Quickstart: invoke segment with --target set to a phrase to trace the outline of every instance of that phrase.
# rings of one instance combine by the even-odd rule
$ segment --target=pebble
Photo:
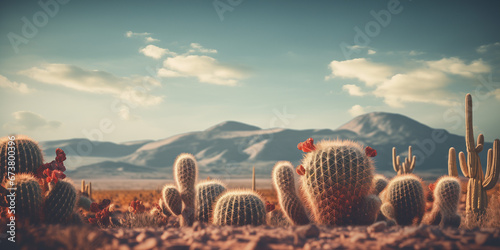
[[[367,232],[369,233],[380,232],[386,229],[387,227],[387,222],[383,221],[379,221],[367,227]]]
[[[148,250],[153,248],[157,246],[158,246],[158,242],[159,242],[157,238],[151,237],[140,244],[134,247],[134,250]]]
[[[485,244],[489,239],[490,238],[490,234],[482,233],[476,233],[475,238],[475,242],[477,245],[481,245],[481,246]]]
[[[309,224],[311,225],[307,225],[298,227],[297,226],[296,233],[300,238],[316,238],[319,236],[320,232],[319,228],[315,225],[313,224]]]

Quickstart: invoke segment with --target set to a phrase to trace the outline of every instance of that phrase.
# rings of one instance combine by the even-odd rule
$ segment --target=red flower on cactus
[[[107,226],[110,222],[110,217],[112,212],[109,209],[111,202],[109,199],[104,199],[99,203],[92,203],[90,209],[90,211],[96,213],[95,217],[91,217],[88,219],[89,223],[95,225],[99,223],[105,226]]]
[[[130,213],[131,212],[135,214],[140,213],[146,212],[145,211],[146,209],[142,201],[138,200],[134,201],[132,201],[128,209]]]
[[[303,176],[301,175],[305,175],[305,167],[304,169],[303,165],[300,165],[296,168],[296,172],[297,174]]]
[[[108,199],[104,199],[99,203],[95,203],[95,202],[91,204],[91,206],[90,211],[96,213],[108,207],[111,203],[112,202]]]
[[[40,179],[44,179],[48,182],[55,181],[56,184],[58,179],[63,179],[67,176],[62,172],[66,171],[66,167],[65,167],[63,162],[66,160],[66,155],[65,153],[62,149],[58,148],[56,150],[56,159],[49,163],[46,163],[38,167],[36,171],[36,177]],[[58,171],[55,174],[51,171]]]
[[[66,155],[64,151],[62,149],[58,148],[56,150],[56,156],[57,154],[55,161],[61,163],[66,160]]]
[[[297,146],[298,149],[306,153],[309,152],[313,151],[317,148],[314,145],[314,140],[312,138],[308,138],[306,141],[302,142],[300,142]]]
[[[271,212],[271,211],[275,210],[275,204],[271,203],[268,201],[266,201],[266,210],[267,212]]]
[[[43,173],[46,177],[45,179],[47,183],[54,182],[56,185],[59,179],[63,179],[67,176],[61,171],[57,170],[51,170],[47,168],[47,169],[44,170]]]
[[[365,148],[365,152],[368,157],[375,157],[377,155],[377,151],[374,149],[368,146]]]

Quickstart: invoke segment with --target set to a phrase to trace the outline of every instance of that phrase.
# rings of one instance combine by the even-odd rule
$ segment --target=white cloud
[[[411,56],[415,56],[425,54],[424,52],[414,51],[416,50],[411,50],[408,54]]]
[[[358,105],[355,105],[351,107],[348,111],[351,116],[355,117],[363,114],[367,112],[365,110],[362,106]]]
[[[152,34],[147,32],[140,33],[136,33],[131,31],[127,31],[125,34],[125,36],[130,38],[136,36],[148,36]]]
[[[367,52],[367,54],[371,55],[376,54],[376,51],[372,49],[369,49]]]
[[[0,88],[4,88],[11,89],[15,91],[19,92],[23,94],[29,93],[34,91],[34,89],[28,88],[27,84],[11,81],[6,77],[2,75],[0,75]]]
[[[465,64],[463,60],[455,57],[448,58],[444,58],[440,60],[436,61],[431,61],[425,62],[429,67],[435,69],[448,73],[462,76],[467,77],[472,77],[478,73],[485,73],[490,72],[491,69],[489,65],[485,64],[481,59],[473,61],[469,64]]]
[[[161,86],[158,81],[150,77],[133,76],[131,77],[118,77],[108,72],[96,70],[88,70],[76,66],[63,64],[46,64],[39,67],[35,67],[19,72],[20,73],[40,82],[48,84],[63,86],[68,88],[91,93],[104,94],[109,94],[127,101],[131,104],[146,106],[156,105],[162,102],[163,96],[155,96],[150,93],[152,87]]]
[[[20,132],[24,130],[50,129],[58,128],[63,124],[58,121],[50,121],[46,119],[40,115],[29,111],[18,111],[13,113],[12,112],[13,120],[4,124],[3,127],[8,130],[12,130],[12,132]]]
[[[235,86],[245,75],[243,71],[231,66],[222,64],[212,57],[196,55],[178,55],[178,56],[167,58],[163,63],[164,68],[160,69],[158,72],[158,76],[167,77],[196,77],[201,82],[219,85]]]
[[[396,74],[386,81],[377,86],[373,93],[375,96],[384,98],[385,103],[393,107],[404,107],[403,103],[411,102],[426,103],[431,103],[444,106],[457,105],[453,97],[445,88],[449,80],[445,74],[436,70],[420,69],[404,74]]]
[[[333,61],[328,65],[332,72],[331,75],[326,77],[327,80],[333,78],[337,77],[346,78],[354,78],[366,83],[368,86],[372,86],[383,81],[392,75],[392,71],[391,67],[381,64],[377,64],[369,61],[364,58],[356,58],[356,59],[341,61]]]
[[[145,40],[147,43],[157,42],[161,40],[157,39],[156,39],[152,37],[146,37]]]
[[[497,90],[493,90],[492,92],[489,93],[491,94],[498,100],[500,101],[500,89],[495,89]]]
[[[346,91],[352,96],[363,96],[367,94],[363,92],[359,86],[351,84],[345,84],[347,85],[343,85],[342,89],[345,91]]]
[[[145,47],[140,49],[139,52],[140,52],[146,56],[151,57],[155,59],[159,59],[165,55],[176,55],[176,53],[172,52],[167,49],[161,48],[157,46],[153,45],[148,45]]]
[[[197,52],[204,53],[217,53],[217,50],[213,49],[207,49],[201,46],[200,44],[196,43],[191,43],[190,46],[191,48],[188,53],[193,53]]]
[[[495,42],[495,43],[483,45],[480,46],[475,50],[479,53],[485,53],[489,51],[489,50],[494,48],[496,47],[500,47],[500,42]]]

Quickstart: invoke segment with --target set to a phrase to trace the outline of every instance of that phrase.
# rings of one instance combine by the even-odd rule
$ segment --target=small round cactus
[[[55,185],[48,193],[45,200],[44,209],[44,214],[45,222],[50,223],[66,223],[73,212],[76,205],[77,199],[77,193],[75,187],[69,182],[63,180],[59,180]]]
[[[432,210],[426,214],[423,220],[425,224],[435,225],[439,225],[443,227],[456,227],[460,226],[461,221],[461,217],[457,213],[458,205],[460,197],[461,191],[461,186],[458,178],[450,176],[443,176],[438,180],[436,185],[435,185],[433,194],[434,196],[434,201]]]
[[[385,176],[380,174],[376,174],[375,176],[374,174],[373,185],[373,190],[374,194],[378,195],[385,189],[389,182],[389,181]]]
[[[227,190],[226,186],[222,182],[214,180],[202,182],[196,186],[197,191],[196,206],[196,213],[195,220],[202,222],[208,223],[212,217],[212,210],[215,203],[217,199],[221,194]]]
[[[412,174],[401,174],[403,175],[398,175],[391,180],[386,188],[380,195],[382,199],[383,203],[381,207],[381,211],[383,215],[390,219],[395,220],[396,223],[400,225],[419,225],[425,212],[424,190],[422,186],[421,179]]]
[[[265,204],[261,197],[256,192],[249,190],[236,190],[232,191],[228,191],[221,196],[218,199],[213,212],[213,218],[212,223],[220,226],[229,225],[236,226],[251,225],[258,226],[266,223],[266,209]]]
[[[2,182],[5,177],[5,174],[8,172],[9,162],[15,162],[15,170],[9,172],[22,173],[29,173],[35,175],[37,170],[39,166],[43,164],[43,155],[42,151],[39,146],[35,141],[28,137],[23,135],[18,135],[14,136],[10,136],[4,137],[0,139],[0,182]],[[9,152],[13,152],[13,155],[9,155]]]
[[[28,220],[31,223],[36,223],[40,222],[40,218],[43,201],[42,190],[36,178],[30,174],[17,174],[15,181],[15,186],[11,186],[11,181],[7,180],[4,181],[4,186],[7,188],[18,188],[15,191],[16,202],[15,207],[15,215],[20,218]]]
[[[309,224],[310,222],[308,215],[300,199],[297,194],[295,186],[293,165],[287,161],[280,161],[275,164],[272,174],[273,182],[274,186],[277,191],[278,198],[281,208],[286,216],[293,224],[300,225]]]
[[[327,141],[322,141],[316,145],[312,145],[312,138],[297,147],[307,153],[304,157],[298,172],[303,173],[302,180],[302,187],[306,197],[307,204],[311,208],[316,224],[337,225],[355,224],[359,222],[357,218],[358,207],[365,202],[363,199],[370,194],[372,188],[373,170],[373,161],[369,158],[376,155],[376,151],[369,147],[364,149],[361,145],[355,142],[339,140]],[[365,211],[376,214],[368,217],[376,217],[378,209],[371,211]],[[374,223],[372,221],[367,224]]]
[[[174,166],[174,177],[178,186],[182,201],[183,202],[182,215],[180,222],[181,226],[190,226],[193,224],[195,216],[195,194],[196,196],[195,183],[197,179],[198,169],[197,162],[193,155],[185,153],[178,155],[175,161]]]
[[[182,213],[182,201],[181,196],[177,188],[172,185],[165,185],[162,190],[162,199],[161,206],[164,205],[164,211],[167,210],[171,214],[178,216]]]

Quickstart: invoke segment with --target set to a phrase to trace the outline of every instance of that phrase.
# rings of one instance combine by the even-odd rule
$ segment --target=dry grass
[[[161,190],[95,190],[92,194],[94,201],[100,201],[103,199],[110,199],[113,204],[117,205],[117,209],[123,212],[127,210],[130,203],[135,200],[142,200],[148,210],[154,203],[157,203],[161,196]],[[277,197],[275,191],[270,189],[258,189],[257,192],[263,196],[264,200],[276,204],[276,208],[279,208]]]
[[[148,209],[161,198],[161,190],[96,190],[93,194],[94,200],[99,201],[103,199],[110,199],[113,203],[117,205],[117,209],[123,212],[127,210],[131,201],[136,200],[142,200]],[[491,190],[488,190],[489,204],[486,214],[481,224],[470,224],[468,225],[462,224],[462,227],[468,228],[481,227],[489,227],[500,228],[500,184]],[[268,201],[276,205],[276,209],[280,209],[276,191],[272,189],[258,189],[257,192],[261,194],[265,201]],[[462,196],[460,200],[459,212],[462,216],[462,222],[465,222],[465,200],[467,189],[467,181],[462,182]]]

